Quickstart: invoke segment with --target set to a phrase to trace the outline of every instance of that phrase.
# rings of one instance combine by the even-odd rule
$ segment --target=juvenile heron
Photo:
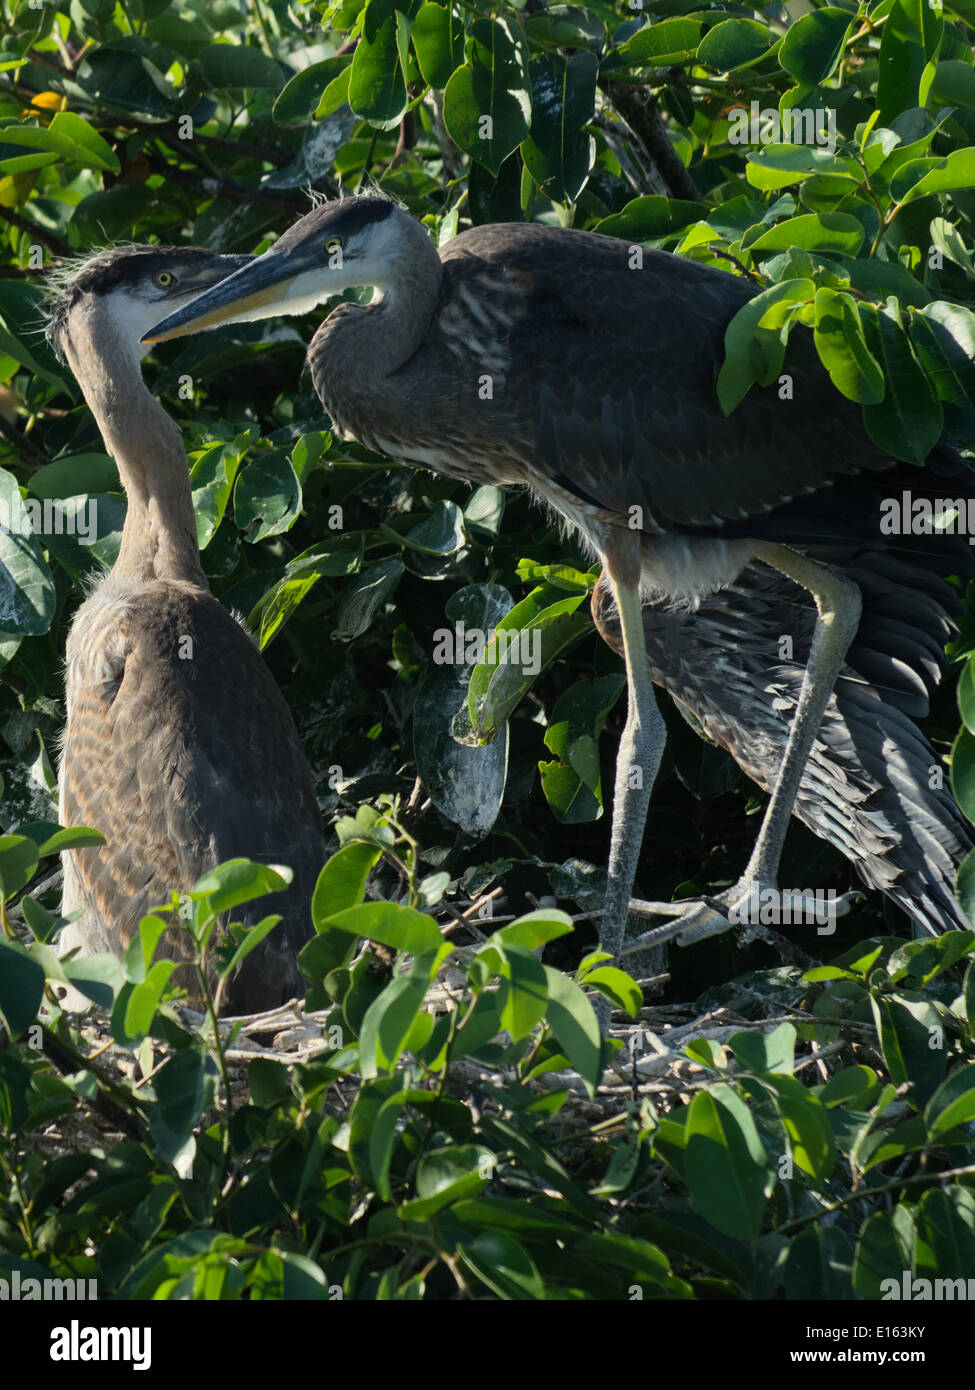
[[[103,831],[107,844],[65,854],[63,910],[84,912],[63,934],[61,943],[91,952],[126,950],[147,910],[165,903],[223,860],[241,856],[290,866],[295,876],[288,891],[267,896],[232,914],[249,924],[278,912],[284,919],[242,965],[224,999],[234,1013],[272,1007],[304,991],[294,956],[311,933],[310,898],[324,855],[320,818],[310,776],[288,708],[251,638],[213,596],[201,566],[186,458],[177,428],[142,381],[140,337],[161,314],[219,281],[250,258],[216,255],[202,249],[132,246],[97,254],[86,262],[50,305],[49,337],[76,377],[126,489],[127,510],[118,558],[77,611],[66,644],[66,722],[60,766],[60,818],[62,825],[89,824]],[[160,954],[175,960],[186,958],[183,934],[167,931]]]
[[[664,746],[664,725],[655,703],[645,647],[641,596],[661,607],[692,610],[758,564],[811,597],[815,616],[806,662],[765,819],[741,880],[724,898],[726,908],[775,885],[783,840],[817,730],[860,620],[861,590],[855,576],[844,573],[841,547],[852,539],[883,549],[878,513],[865,505],[883,474],[904,472],[864,434],[860,409],[835,393],[805,329],[793,332],[784,369],[795,386],[790,400],[756,386],[729,418],[720,413],[714,390],[727,325],[755,289],[725,272],[597,234],[537,225],[491,225],[468,230],[438,250],[420,225],[398,208],[377,198],[361,197],[324,205],[301,219],[264,255],[157,324],[145,341],[159,341],[227,322],[306,312],[350,287],[374,287],[371,304],[336,306],[313,336],[308,359],[315,387],[338,432],[386,454],[471,483],[525,484],[576,528],[602,559],[617,610],[629,687],[629,709],[618,756],[602,945],[615,956],[620,952],[649,798]],[[708,905],[696,905],[665,930],[668,936],[728,928]],[[949,449],[938,447],[928,466],[957,476],[962,465]],[[821,499],[841,496],[854,512],[833,520]],[[813,537],[800,499],[818,499]],[[828,543],[835,530],[842,545],[833,555]]]

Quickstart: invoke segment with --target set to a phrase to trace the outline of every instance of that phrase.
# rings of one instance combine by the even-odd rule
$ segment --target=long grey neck
[[[423,341],[437,307],[443,272],[439,254],[422,225],[395,209],[398,237],[397,254],[388,261],[383,284],[377,286],[377,295],[368,306],[341,305],[328,316],[314,336],[309,351],[309,363],[316,390],[337,423],[363,438],[362,424],[349,418],[357,412],[365,416],[361,423],[367,425],[369,414],[401,416],[419,408],[420,402],[397,399],[388,379],[415,354]]]
[[[103,304],[89,300],[74,308],[65,341],[68,361],[98,424],[107,450],[116,461],[127,496],[127,511],[120,550],[113,572],[136,580],[167,579],[181,580],[208,587],[201,565],[185,454],[177,427],[145,386],[137,356],[120,341]]]

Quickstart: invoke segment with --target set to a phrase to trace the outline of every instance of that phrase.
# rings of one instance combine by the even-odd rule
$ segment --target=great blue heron
[[[227,1008],[241,1013],[272,1006],[303,990],[294,957],[311,932],[310,902],[314,881],[325,857],[320,818],[310,776],[288,708],[251,638],[211,593],[200,559],[187,464],[178,429],[142,381],[140,337],[161,314],[219,281],[250,258],[214,254],[202,249],[131,246],[99,253],[85,263],[51,303],[49,337],[72,369],[118,469],[128,502],[118,559],[77,610],[66,644],[66,722],[60,766],[60,823],[93,825],[105,834],[106,844],[65,854],[63,912],[83,909],[83,916],[63,932],[62,945],[122,953],[148,909],[168,903],[172,891],[186,892],[217,863],[237,856],[290,866],[295,876],[287,892],[267,896],[232,914],[249,924],[278,911],[284,920],[246,959],[224,996]],[[185,959],[185,935],[167,931],[160,955]]]
[[[422,227],[393,204],[370,196],[320,206],[288,230],[267,253],[156,325],[145,340],[155,342],[223,323],[305,312],[352,286],[375,287],[369,306],[345,303],[333,309],[313,337],[308,359],[315,387],[337,431],[378,451],[468,481],[526,485],[570,522],[601,557],[616,605],[629,685],[629,710],[618,757],[602,945],[616,957],[621,947],[648,803],[664,744],[664,725],[655,704],[645,648],[641,595],[661,608],[693,609],[734,582],[746,567],[769,567],[791,591],[812,596],[814,624],[770,803],[742,880],[721,900],[728,910],[775,884],[783,841],[811,749],[862,612],[858,574],[845,561],[860,548],[897,546],[900,538],[882,536],[874,500],[880,487],[899,488],[907,474],[918,493],[933,479],[898,464],[866,437],[859,410],[832,389],[807,330],[793,332],[785,365],[793,392],[754,388],[729,418],[719,410],[714,389],[728,322],[756,290],[729,273],[596,234],[532,224],[475,227],[437,249]],[[669,936],[727,928],[726,915],[698,904],[661,932]],[[957,455],[939,445],[927,466],[952,478],[953,494],[970,486]]]

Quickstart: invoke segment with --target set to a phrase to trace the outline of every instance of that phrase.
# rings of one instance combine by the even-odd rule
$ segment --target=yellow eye
[[[175,279],[174,275],[167,271],[162,271],[157,274],[157,284],[164,288],[168,288],[174,283]]]
[[[337,236],[333,236],[328,239],[325,244],[325,249],[327,253],[331,255],[341,251],[342,247],[342,242],[341,238]]]

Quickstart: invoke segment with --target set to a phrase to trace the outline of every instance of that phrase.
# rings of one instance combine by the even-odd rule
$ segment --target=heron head
[[[300,315],[351,287],[373,286],[381,290],[387,288],[409,241],[410,229],[425,237],[423,230],[388,201],[372,197],[356,197],[321,205],[294,224],[267,252],[187,305],[166,316],[145,335],[144,342],[154,343],[227,323],[258,320],[277,315]]]
[[[245,255],[221,255],[201,247],[163,248],[146,245],[133,245],[101,251],[79,263],[73,263],[58,278],[48,305],[47,337],[55,351],[63,360],[70,349],[93,348],[97,351],[110,338],[116,351],[132,354],[138,361],[149,349],[141,338],[161,315],[186,304],[254,259]]]

